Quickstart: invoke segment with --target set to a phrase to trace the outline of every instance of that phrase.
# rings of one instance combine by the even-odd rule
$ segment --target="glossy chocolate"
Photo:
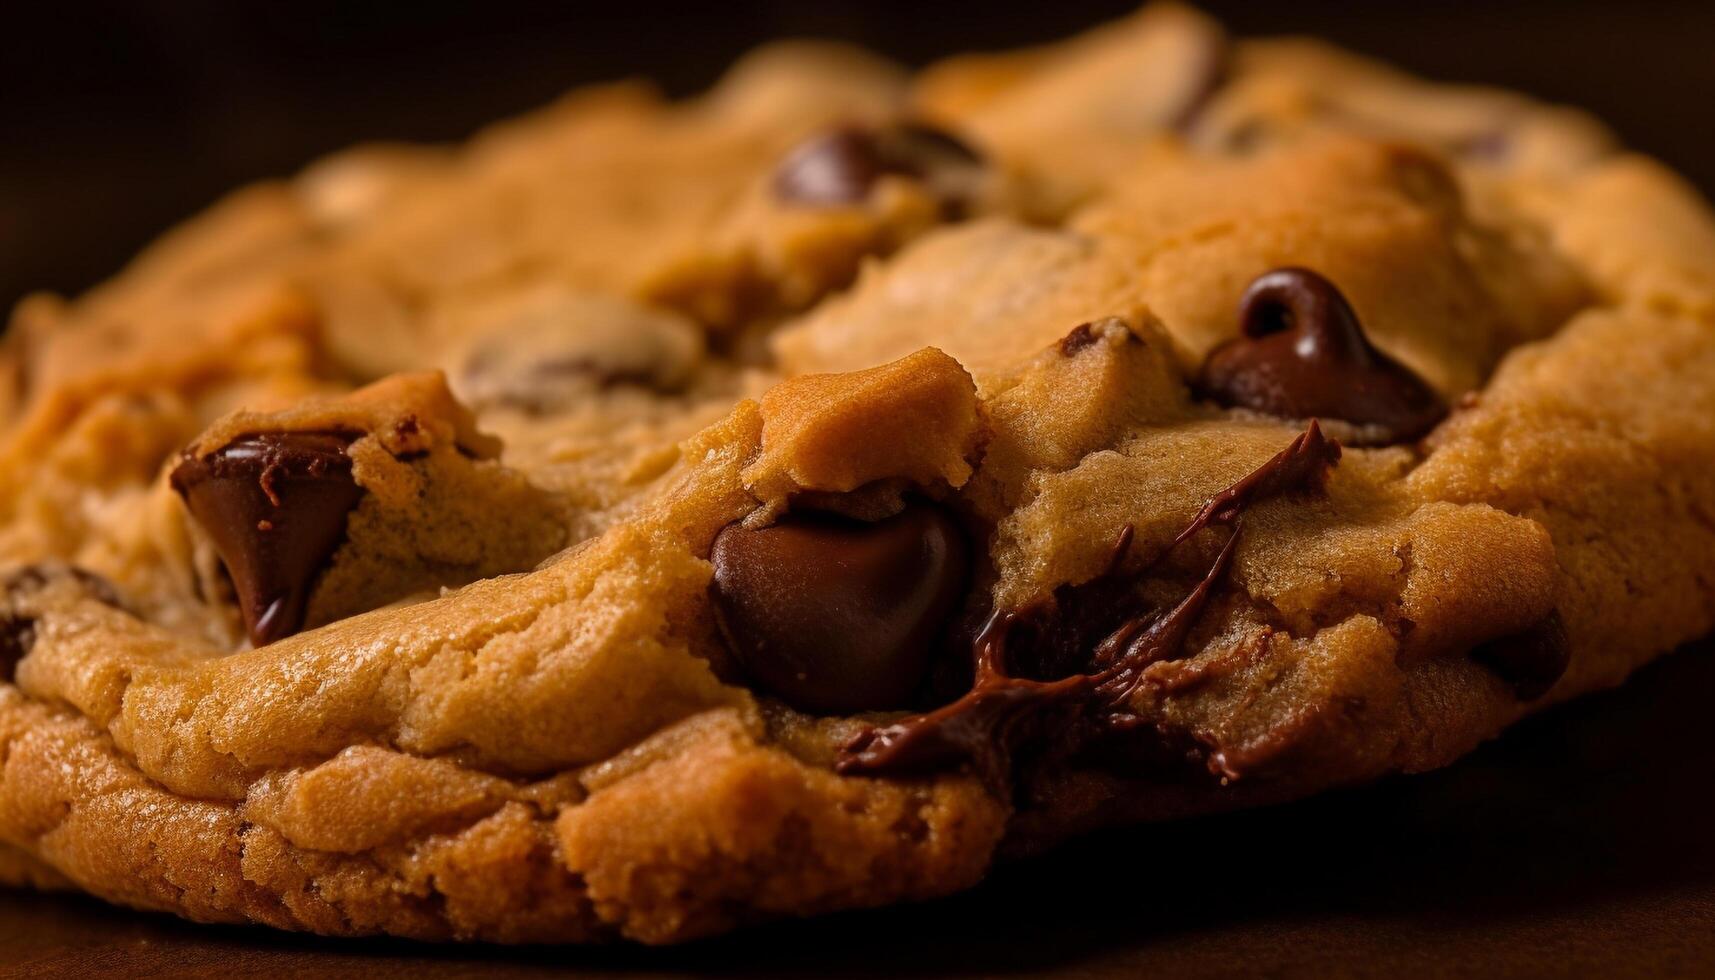
[[[1527,630],[1482,644],[1472,651],[1471,658],[1492,671],[1513,688],[1516,697],[1522,701],[1536,700],[1549,692],[1570,664],[1570,647],[1559,613],[1553,613],[1542,621]]]
[[[973,645],[974,683],[968,693],[950,705],[885,726],[867,729],[842,748],[837,771],[853,774],[921,772],[967,764],[998,791],[1007,783],[1013,754],[1028,743],[1068,753],[1105,732],[1124,730],[1142,724],[1126,707],[1147,666],[1183,656],[1186,639],[1230,565],[1238,541],[1240,517],[1251,504],[1276,495],[1319,489],[1326,472],[1340,457],[1339,445],[1325,438],[1313,420],[1306,432],[1258,469],[1209,500],[1175,538],[1168,553],[1209,526],[1229,526],[1231,532],[1200,581],[1168,609],[1151,608],[1138,596],[1135,584],[1149,569],[1127,576],[1121,569],[1131,541],[1131,527],[1121,529],[1107,571],[1088,582],[1061,587],[1050,601],[1019,610],[996,610]]]
[[[1331,282],[1309,269],[1285,268],[1266,273],[1251,284],[1240,303],[1241,336],[1214,349],[1204,363],[1197,385],[1203,395],[1229,407],[1238,406],[1282,417],[1338,419],[1366,428],[1359,444],[1390,444],[1422,436],[1447,414],[1447,406],[1438,393],[1413,372],[1370,345],[1353,308]]]
[[[314,581],[344,538],[346,519],[363,493],[352,477],[352,463],[345,451],[353,437],[330,432],[292,432],[249,435],[205,456],[187,456],[171,474],[172,485],[213,543],[231,577],[252,644],[259,647],[301,630]]]
[[[915,501],[899,514],[871,524],[828,515],[789,515],[767,528],[726,527],[715,539],[711,557],[714,567],[713,595],[720,622],[734,653],[757,686],[802,711],[827,715],[906,708],[924,681],[931,657],[967,586],[970,564],[968,543],[955,520],[939,506]]]
[[[922,180],[950,212],[958,212],[968,205],[982,176],[983,160],[979,154],[964,142],[942,130],[920,123],[903,122],[877,127],[844,126],[809,138],[788,154],[774,175],[774,191],[785,202],[812,205],[849,205],[863,202],[881,177],[891,174]]]

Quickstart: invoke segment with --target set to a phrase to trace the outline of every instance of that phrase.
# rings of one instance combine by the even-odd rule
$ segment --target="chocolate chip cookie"
[[[1311,41],[1236,41],[1192,9],[1157,4],[1120,23],[1042,49],[953,58],[913,76],[858,51],[804,43],[763,48],[704,96],[676,104],[630,84],[588,90],[452,148],[363,147],[221,202],[83,298],[32,297],[15,312],[0,355],[0,882],[66,888],[194,919],[319,932],[512,942],[681,941],[760,921],[937,896],[976,884],[994,864],[1102,826],[1183,818],[1446,764],[1532,711],[1602,687],[1715,623],[1715,217],[1696,192],[1579,113],[1503,92],[1430,84]]]

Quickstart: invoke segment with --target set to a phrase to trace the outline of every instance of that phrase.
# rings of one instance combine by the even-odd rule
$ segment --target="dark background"
[[[213,929],[107,908],[87,899],[0,892],[0,976],[278,976],[430,977],[551,976],[567,964],[587,975],[1024,974],[1050,970],[1061,976],[1710,976],[1715,969],[1715,736],[1707,705],[1715,684],[1715,645],[1706,642],[1646,669],[1627,687],[1547,713],[1449,769],[1261,811],[1100,836],[1034,862],[1002,869],[979,890],[937,903],[777,926],[676,950],[501,950],[319,940],[251,930]],[[318,155],[365,138],[453,140],[488,120],[531,107],[580,82],[642,72],[682,94],[705,85],[743,48],[772,36],[810,34],[855,39],[913,63],[961,50],[1008,46],[1072,32],[1130,8],[1128,0],[791,2],[531,4],[515,0],[368,5],[316,0],[263,4],[226,0],[0,3],[0,309],[29,288],[77,291],[108,274],[153,235],[241,182],[290,173]],[[1495,82],[1596,110],[1628,139],[1714,189],[1715,3],[1493,2],[1481,5],[1207,2],[1238,33],[1314,32],[1438,78]]]
[[[538,105],[577,83],[643,73],[681,94],[706,86],[732,58],[756,42],[778,36],[815,35],[853,39],[913,64],[958,51],[1015,46],[1071,33],[1134,8],[1132,0],[834,0],[738,0],[690,2],[643,0],[597,3],[298,0],[290,3],[235,0],[0,0],[0,312],[30,289],[77,292],[108,275],[155,234],[241,183],[291,173],[321,154],[364,139],[452,140],[491,120]],[[1640,149],[1661,156],[1707,188],[1715,187],[1715,144],[1709,103],[1715,94],[1715,3],[1622,3],[1575,0],[1468,4],[1213,0],[1202,5],[1242,34],[1301,32],[1318,34],[1434,77],[1496,83],[1593,109]]]

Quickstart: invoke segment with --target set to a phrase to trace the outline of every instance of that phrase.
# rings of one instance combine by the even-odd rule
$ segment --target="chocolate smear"
[[[1441,395],[1410,370],[1371,345],[1351,305],[1330,281],[1309,269],[1285,268],[1268,272],[1251,283],[1239,305],[1242,335],[1215,348],[1205,361],[1197,383],[1201,394],[1228,407],[1239,406],[1282,417],[1336,419],[1361,427],[1358,444],[1389,444],[1413,439],[1426,433],[1448,413]]]
[[[171,474],[171,484],[212,541],[234,583],[240,607],[252,644],[259,647],[300,631],[314,582],[344,538],[347,516],[362,497],[345,450],[355,436],[333,432],[277,432],[246,436],[203,456],[187,455]]]
[[[1050,600],[1020,609],[995,610],[973,644],[974,682],[969,692],[949,705],[887,725],[867,729],[843,746],[835,769],[844,774],[922,773],[967,764],[993,788],[1006,785],[1013,754],[1026,744],[1049,742],[1068,750],[1103,733],[1143,725],[1127,706],[1147,666],[1182,656],[1186,640],[1230,566],[1237,545],[1243,512],[1254,503],[1286,493],[1318,490],[1341,451],[1312,420],[1307,430],[1255,471],[1207,501],[1156,562],[1204,529],[1217,526],[1231,529],[1228,537],[1199,583],[1168,609],[1151,609],[1137,596],[1136,583],[1150,568],[1127,577],[1121,569],[1133,535],[1129,525],[1120,531],[1108,569],[1088,582],[1060,587]]]
[[[917,500],[898,514],[872,524],[827,514],[789,515],[769,527],[754,529],[733,523],[717,535],[710,557],[715,569],[712,593],[720,623],[734,654],[758,686],[801,711],[826,715],[907,708],[927,675],[930,660],[967,587],[970,564],[968,543],[956,521],[940,506]]]

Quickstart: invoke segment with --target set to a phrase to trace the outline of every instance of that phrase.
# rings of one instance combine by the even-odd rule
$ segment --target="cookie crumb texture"
[[[681,941],[759,921],[926,898],[973,886],[995,862],[1100,826],[1195,815],[1446,764],[1532,710],[1622,680],[1640,664],[1715,625],[1715,225],[1695,191],[1579,113],[1495,90],[1431,84],[1310,40],[1234,40],[1194,10],[1164,3],[1079,38],[1022,52],[954,57],[917,75],[837,45],[777,44],[744,58],[708,95],[676,104],[631,84],[586,90],[451,149],[364,147],[227,198],[82,298],[31,297],[13,313],[0,363],[0,882],[79,890],[139,908],[330,934],[524,942]]]

